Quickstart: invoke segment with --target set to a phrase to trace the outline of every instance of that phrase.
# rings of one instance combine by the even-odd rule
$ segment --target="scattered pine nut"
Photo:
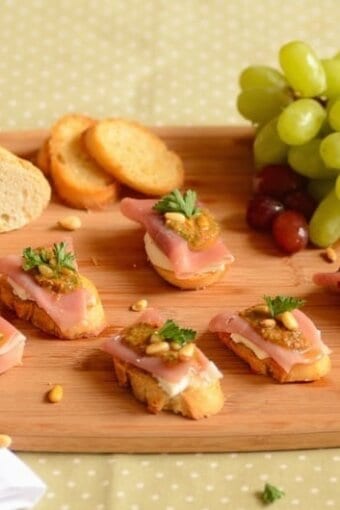
[[[57,384],[47,393],[47,397],[50,403],[57,403],[61,401],[63,397],[63,388],[61,385]]]
[[[67,230],[71,231],[76,230],[80,228],[82,224],[80,218],[77,216],[67,216],[59,220],[58,225]]]
[[[5,434],[0,434],[0,448],[6,448],[10,447],[12,443],[12,439],[9,435]]]
[[[337,254],[335,250],[330,246],[325,250],[324,255],[325,259],[330,262],[335,262],[337,259]]]
[[[139,300],[133,304],[132,304],[130,309],[133,311],[139,312],[145,310],[148,306],[148,302],[146,299],[142,299],[140,300]]]

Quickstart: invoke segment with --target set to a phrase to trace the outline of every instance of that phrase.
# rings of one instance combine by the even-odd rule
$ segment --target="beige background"
[[[241,69],[251,63],[277,65],[277,50],[285,41],[297,38],[308,41],[322,57],[332,56],[339,48],[340,0],[4,0],[0,4],[0,130],[47,127],[63,113],[77,111],[98,117],[120,115],[134,118],[149,124],[226,124],[243,122],[236,112],[237,78]],[[24,454],[20,455],[48,482],[48,491],[38,510],[217,510],[221,509],[244,510],[262,508],[255,494],[267,480],[284,488],[287,496],[275,504],[275,509],[340,509],[340,449],[320,451],[244,454],[194,455],[54,455]]]

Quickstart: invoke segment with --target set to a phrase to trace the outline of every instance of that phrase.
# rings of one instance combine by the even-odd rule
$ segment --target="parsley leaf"
[[[63,267],[67,268],[71,270],[75,270],[75,256],[74,254],[70,252],[66,252],[66,244],[63,242],[59,243],[55,243],[53,246],[53,254],[56,260],[57,265],[58,269],[62,268]]]
[[[305,300],[298,298],[287,296],[281,296],[279,295],[274,297],[267,296],[263,296],[263,300],[264,299],[269,309],[271,316],[274,317],[282,313],[296,309],[301,307],[305,304]]]
[[[200,210],[196,204],[197,200],[197,196],[196,192],[192,190],[188,190],[182,195],[178,189],[175,189],[169,194],[165,196],[159,201],[155,204],[153,208],[154,210],[163,214],[167,212],[178,212],[184,214],[188,218],[200,212]]]
[[[25,271],[28,271],[43,264],[48,263],[48,259],[44,257],[44,252],[41,250],[35,250],[30,247],[27,248],[23,250],[23,264],[22,266]]]
[[[261,494],[261,498],[264,503],[267,504],[273,503],[276,500],[282,498],[285,494],[284,492],[273,485],[267,483],[266,482],[264,490]]]
[[[191,341],[194,341],[197,333],[193,329],[180,328],[175,322],[171,320],[167,320],[163,326],[158,331],[158,335],[162,337],[166,341],[172,341],[177,343],[183,346]]]
[[[66,251],[66,243],[63,242],[54,244],[52,250],[42,248],[36,249],[29,247],[23,250],[23,262],[22,266],[25,271],[29,271],[42,265],[48,265],[54,269],[57,274],[61,271],[62,268],[66,268],[75,271],[75,254]],[[50,261],[54,261],[53,267]]]

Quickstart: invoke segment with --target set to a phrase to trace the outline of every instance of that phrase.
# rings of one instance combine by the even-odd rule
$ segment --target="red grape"
[[[284,197],[283,202],[287,209],[291,209],[301,213],[305,217],[307,221],[311,218],[317,205],[315,201],[306,191],[301,190],[297,190],[289,193]]]
[[[256,192],[270,195],[277,198],[281,198],[289,192],[295,190],[300,189],[304,186],[306,179],[292,170],[289,166],[283,165],[270,165],[263,168],[254,178],[254,187]]]
[[[255,195],[250,201],[248,205],[246,216],[247,221],[250,226],[255,229],[262,230],[270,230],[273,220],[277,214],[283,211],[284,207],[282,203],[276,199],[265,195]]]
[[[305,248],[308,242],[308,225],[304,217],[301,213],[290,210],[282,212],[276,216],[273,222],[272,229],[273,236],[278,246],[285,252],[290,254]]]

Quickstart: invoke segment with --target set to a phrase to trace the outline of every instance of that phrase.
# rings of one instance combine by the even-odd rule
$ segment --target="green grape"
[[[251,88],[264,88],[273,87],[279,89],[283,89],[289,86],[287,81],[281,73],[275,69],[267,66],[249,66],[242,71],[239,81],[241,89],[243,90]]]
[[[287,145],[282,142],[277,133],[277,117],[262,127],[262,129],[257,133],[253,147],[254,153],[255,163],[259,168],[269,164],[278,164],[286,162],[288,149]]]
[[[317,201],[315,202],[320,202],[334,187],[334,183],[335,183],[334,179],[328,179],[322,180],[319,179],[315,180],[310,180],[307,186],[307,190],[310,195]]]
[[[326,118],[326,112],[319,102],[312,99],[302,98],[292,103],[283,111],[279,117],[277,127],[280,138],[288,145],[300,145],[304,144],[316,136],[320,130]]]
[[[240,113],[246,118],[250,120],[254,123],[262,124],[267,122],[278,115],[292,100],[292,97],[285,91],[273,88],[251,88],[242,91],[239,95],[237,101],[237,106]]]
[[[340,201],[336,195],[335,189],[332,189],[330,192],[319,204],[313,215],[309,225],[309,232],[310,240],[316,245],[320,247],[326,247],[336,242],[340,237]]]
[[[325,164],[329,168],[333,168],[335,172],[340,171],[340,132],[336,132],[330,134],[323,139],[320,145],[320,154]]]
[[[325,179],[333,177],[334,179],[334,171],[326,168],[319,151],[321,142],[321,139],[316,138],[311,140],[305,144],[296,146],[291,146],[288,151],[288,163],[295,171],[303,175],[312,179]]]
[[[324,69],[326,76],[326,81],[327,85],[326,89],[322,94],[328,98],[332,98],[336,97],[340,95],[340,59],[333,58],[335,59],[327,59],[321,60],[322,65]]]
[[[340,131],[340,98],[337,99],[333,101],[331,101],[328,110],[328,121],[331,127],[336,131]],[[340,59],[339,62],[340,64]]]
[[[340,200],[340,174],[336,179],[335,190],[337,198]]]
[[[280,64],[288,81],[294,90],[298,92],[303,97],[313,97],[322,94],[326,89],[326,75],[321,63],[312,49],[308,45],[301,41],[292,41],[285,45],[280,49],[279,56]]]

